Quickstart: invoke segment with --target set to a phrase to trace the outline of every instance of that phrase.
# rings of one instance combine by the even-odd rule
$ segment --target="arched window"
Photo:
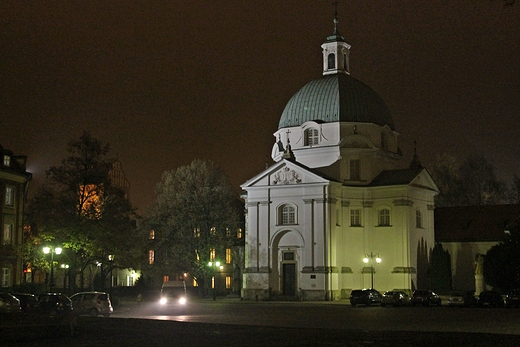
[[[328,65],[327,69],[329,70],[334,69],[336,68],[335,59],[335,55],[334,53],[330,53],[328,56]]]
[[[281,207],[279,211],[279,224],[285,225],[289,225],[296,224],[296,210],[294,206],[285,204]]]
[[[379,212],[379,226],[390,226],[390,210],[386,209],[381,209]]]
[[[318,130],[316,129],[310,128],[312,129],[307,129],[305,132],[305,145],[310,146],[319,144],[318,143],[319,139]]]
[[[423,227],[422,216],[422,215],[420,210],[416,210],[416,226],[417,228],[421,228]]]
[[[350,212],[350,225],[353,226],[361,226],[361,209],[351,209]]]

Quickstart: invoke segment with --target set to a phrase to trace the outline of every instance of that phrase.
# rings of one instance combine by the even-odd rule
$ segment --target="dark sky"
[[[37,182],[43,179],[45,170],[66,156],[66,144],[87,129],[95,137],[111,144],[113,155],[119,157],[132,186],[131,197],[135,205],[143,209],[154,199],[154,190],[163,172],[185,165],[198,158],[213,160],[227,172],[236,187],[263,170],[268,162],[280,116],[290,97],[308,82],[322,75],[321,45],[332,32],[334,11],[331,0],[193,1],[153,0],[141,1],[1,1],[0,10],[0,145],[28,158],[28,167]],[[510,179],[513,172],[520,173],[520,3],[505,8],[501,0],[391,0],[342,0],[338,8],[340,32],[352,46],[350,62],[352,76],[368,84],[384,99],[392,113],[403,154],[402,167],[406,167],[411,159],[415,139],[420,160],[427,168],[439,153],[448,153],[462,160],[471,152],[482,152],[504,179]]]

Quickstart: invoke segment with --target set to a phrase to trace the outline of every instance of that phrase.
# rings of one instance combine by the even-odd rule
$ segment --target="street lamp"
[[[216,298],[216,273],[218,267],[218,269],[222,269],[222,268],[219,261],[211,262],[211,260],[208,264],[209,266],[213,268],[213,279],[212,283],[213,291],[213,299],[215,302]]]
[[[62,248],[60,247],[49,247],[45,246],[47,247],[43,247],[43,250],[44,254],[51,254],[51,264],[50,283],[49,288],[51,293],[53,292],[54,282],[54,254],[58,255],[62,253]]]
[[[379,254],[375,254],[371,252],[372,253],[366,254],[365,253],[365,258],[363,258],[363,262],[366,263],[370,262],[371,274],[371,289],[374,289],[374,271],[373,262],[375,258],[376,263],[381,263],[382,259],[379,256]]]

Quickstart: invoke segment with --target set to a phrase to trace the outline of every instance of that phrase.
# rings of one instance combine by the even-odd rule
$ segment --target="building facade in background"
[[[478,295],[482,291],[492,289],[484,283],[483,266],[484,257],[490,248],[504,241],[514,223],[518,223],[520,216],[520,204],[506,205],[471,206],[435,208],[435,242],[442,244],[443,248],[450,254],[452,283],[453,289],[474,292]]]
[[[26,169],[27,156],[14,155],[13,152],[0,146],[0,188],[0,197],[1,201],[0,210],[0,224],[2,228],[0,239],[0,287],[4,288],[20,284],[23,278],[23,271],[24,267],[23,260],[19,253],[19,249],[23,242],[23,237],[24,215],[28,189],[32,176]]]
[[[405,169],[395,169],[400,165],[401,154],[398,144],[398,135],[390,113],[382,99],[368,86],[350,75],[350,46],[339,33],[335,19],[333,33],[322,46],[323,56],[323,75],[307,84],[290,99],[281,116],[272,151],[274,164],[242,185],[246,207],[246,238],[242,296],[246,299],[266,299],[274,296],[299,297],[309,300],[334,300],[347,298],[353,289],[373,287],[381,291],[397,289],[410,291],[425,283],[429,254],[434,245],[434,199],[438,189],[427,170],[421,166],[417,158]]]

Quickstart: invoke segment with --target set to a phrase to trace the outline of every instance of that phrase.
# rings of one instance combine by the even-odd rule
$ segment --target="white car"
[[[74,312],[78,314],[88,314],[91,316],[95,317],[99,315],[102,315],[106,317],[110,316],[113,312],[113,307],[112,307],[109,294],[104,292],[81,292],[73,295],[70,298],[72,302]]]

